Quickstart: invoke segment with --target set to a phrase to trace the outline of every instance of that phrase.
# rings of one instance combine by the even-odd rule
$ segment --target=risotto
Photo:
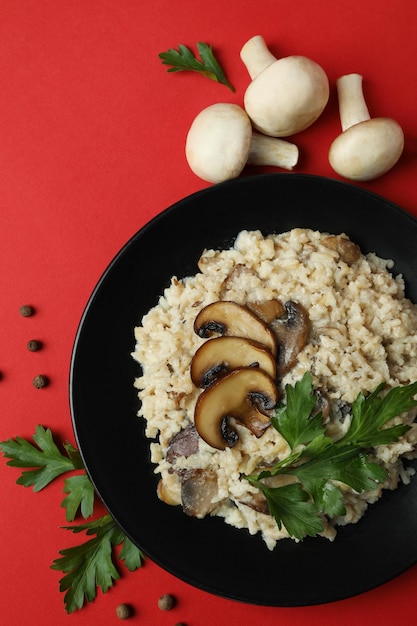
[[[196,351],[208,340],[195,332],[194,325],[197,314],[212,302],[229,302],[245,305],[276,300],[295,303],[307,313],[309,322],[306,337],[293,362],[276,382],[281,398],[285,395],[286,385],[293,385],[310,371],[314,387],[322,390],[328,402],[326,428],[330,437],[340,437],[349,426],[351,405],[359,393],[368,394],[384,381],[389,388],[417,381],[417,306],[405,297],[403,278],[392,274],[393,261],[381,259],[373,253],[365,255],[343,234],[332,234],[298,228],[285,233],[265,236],[259,231],[241,231],[230,250],[204,250],[198,263],[199,273],[180,280],[174,276],[157,303],[135,329],[135,348],[132,356],[141,365],[141,374],[135,382],[140,402],[139,416],[146,421],[146,435],[149,439],[151,460],[159,477],[158,495],[166,504],[182,506],[185,513],[197,517],[213,515],[223,518],[226,523],[254,534],[259,533],[271,551],[279,540],[289,536],[284,526],[279,528],[273,516],[258,503],[259,490],[243,478],[260,467],[272,465],[288,455],[288,444],[275,428],[268,427],[256,436],[247,428],[237,422],[238,443],[223,449],[213,447],[199,435],[194,426],[195,406],[203,390],[191,381],[190,366]],[[401,482],[408,483],[413,472],[405,460],[415,457],[417,437],[416,408],[395,419],[411,425],[398,442],[375,447],[374,457],[387,471],[387,479],[373,489],[358,493],[346,485],[342,489],[345,514],[324,519],[322,535],[333,540],[338,526],[357,522],[364,514],[368,506],[381,497],[384,489],[395,489]]]

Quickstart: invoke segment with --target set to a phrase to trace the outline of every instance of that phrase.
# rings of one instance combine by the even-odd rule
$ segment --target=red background
[[[311,1],[247,0],[177,2],[157,0],[2,0],[0,7],[0,367],[0,442],[17,435],[30,438],[38,423],[50,427],[59,438],[74,442],[68,399],[68,377],[71,352],[76,329],[89,295],[107,264],[127,240],[151,218],[181,198],[207,185],[191,173],[184,158],[184,137],[193,118],[204,107],[219,101],[242,103],[249,76],[239,58],[240,47],[253,35],[262,34],[276,56],[307,54],[325,68],[331,82],[331,99],[321,120],[296,138],[302,155],[296,171],[337,178],[327,162],[327,149],[340,130],[334,81],[343,73],[361,72],[367,101],[372,116],[393,116],[405,130],[406,142],[403,158],[391,172],[376,181],[360,184],[390,199],[417,216],[416,153],[417,119],[417,82],[415,78],[417,5],[414,0]],[[49,569],[53,559],[75,539],[59,526],[65,525],[61,479],[38,494],[14,484],[20,472],[0,460],[1,486],[0,619],[9,626],[40,623],[44,626],[108,624],[118,623],[114,608],[121,602],[131,602],[137,613],[128,624],[207,626],[224,626],[229,624],[334,625],[411,623],[417,615],[414,599],[417,582],[416,567],[381,587],[351,599],[322,606],[298,608],[264,608],[244,605],[209,595],[175,579],[148,560],[137,573],[124,572],[114,588],[80,611],[67,617],[58,585],[60,573]],[[211,43],[236,92],[192,73],[167,74],[157,54],[181,43],[194,48],[197,41]],[[156,606],[158,596],[168,592],[177,595],[178,605],[172,612],[161,613]],[[30,382],[37,373],[46,373],[52,381],[47,389],[35,390]],[[26,302],[36,307],[36,316],[24,319],[19,314],[19,307]],[[35,338],[44,341],[43,351],[28,353],[25,342]]]

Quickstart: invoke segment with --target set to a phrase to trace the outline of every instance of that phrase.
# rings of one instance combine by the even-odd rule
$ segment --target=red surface
[[[417,5],[414,0],[329,1],[238,0],[182,3],[159,0],[2,0],[0,7],[0,338],[1,404],[0,441],[18,435],[30,438],[38,423],[51,427],[60,438],[74,442],[68,402],[68,371],[73,340],[85,303],[106,265],[131,235],[168,205],[207,185],[190,173],[184,157],[184,137],[193,118],[204,106],[221,101],[241,103],[249,77],[238,56],[241,47],[251,36],[262,33],[275,55],[304,54],[319,62],[327,72],[332,86],[330,103],[319,122],[296,138],[302,154],[297,171],[335,177],[327,161],[327,147],[340,130],[334,80],[343,73],[361,72],[371,115],[396,117],[406,133],[406,148],[400,163],[384,177],[362,186],[378,192],[417,216],[416,153],[417,119],[417,83],[415,79]],[[265,608],[248,606],[212,596],[182,583],[149,561],[135,573],[124,572],[114,588],[83,609],[67,617],[58,585],[60,573],[49,569],[53,559],[75,539],[61,527],[65,522],[60,479],[39,494],[15,485],[19,472],[0,459],[1,486],[0,619],[9,625],[116,624],[115,607],[121,602],[131,602],[137,612],[128,624],[207,626],[278,624],[284,626],[412,623],[417,614],[413,599],[417,585],[416,567],[381,587],[351,599],[322,606],[299,608]],[[180,43],[194,47],[199,39],[212,44],[236,92],[194,74],[167,74],[157,54]],[[157,597],[167,592],[177,595],[178,607],[164,614],[157,609]],[[35,391],[30,381],[39,372],[51,377],[50,387]],[[18,307],[26,302],[36,306],[36,316],[22,319]],[[28,353],[25,342],[33,338],[44,340],[43,351]]]

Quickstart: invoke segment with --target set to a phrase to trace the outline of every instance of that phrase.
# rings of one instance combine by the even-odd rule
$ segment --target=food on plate
[[[270,328],[259,318],[250,311],[250,309],[232,301],[223,300],[211,303],[200,310],[194,321],[193,329],[202,338],[210,337],[214,333],[225,335],[244,337],[257,341],[264,345],[275,355],[276,351],[276,339],[274,334]]]
[[[259,367],[248,367],[236,368],[213,383],[198,396],[194,413],[194,423],[197,431],[201,438],[212,447],[223,451],[226,447],[233,447],[239,439],[238,433],[234,427],[230,425],[230,418],[250,430],[255,436],[260,437],[270,424],[271,412],[277,404],[278,396],[278,391],[274,380]]]
[[[206,388],[215,380],[229,371],[242,367],[258,367],[267,373],[274,380],[276,376],[276,363],[273,353],[265,346],[259,342],[240,336],[222,336],[211,339],[198,348],[192,359],[190,369],[191,378],[196,387]]]
[[[385,117],[371,118],[364,98],[362,81],[363,77],[359,74],[354,73],[342,76],[337,81],[337,86],[342,133],[332,142],[329,152],[329,162],[333,169],[342,176],[349,179],[363,181],[374,179],[386,173],[397,163],[403,151],[404,145],[404,135],[401,127],[395,120]]]
[[[262,36],[258,35],[251,38],[241,49],[240,56],[247,69],[252,80],[244,95],[244,107],[255,129],[266,135],[277,137],[289,136],[305,130],[316,121],[326,107],[329,97],[329,83],[327,75],[320,65],[305,56],[290,56],[277,59],[269,50]]]
[[[245,111],[238,104],[226,103],[217,103],[203,109],[194,119],[187,134],[185,149],[187,162],[194,173],[202,179],[213,183],[217,183],[238,177],[246,165],[270,165],[290,170],[297,164],[299,153],[297,146],[287,141],[275,138],[263,136],[253,132],[251,122]]]
[[[182,279],[174,276],[156,304],[135,329],[134,359],[142,366],[135,384],[140,402],[139,416],[145,420],[151,460],[159,480],[157,492],[162,502],[183,508],[185,514],[198,518],[217,515],[228,524],[261,535],[269,550],[281,539],[320,535],[333,540],[338,526],[359,522],[369,505],[379,499],[385,490],[409,482],[414,471],[407,461],[416,456],[417,427],[414,421],[417,411],[417,306],[405,297],[403,277],[392,275],[393,261],[380,258],[374,253],[362,254],[358,246],[342,233],[327,233],[297,227],[287,233],[263,235],[260,231],[240,231],[232,247],[224,250],[204,249],[198,263],[199,273]]]

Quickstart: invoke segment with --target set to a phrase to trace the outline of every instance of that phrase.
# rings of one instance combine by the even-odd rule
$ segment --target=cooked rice
[[[180,480],[166,459],[166,452],[171,438],[193,421],[194,406],[201,391],[194,386],[190,378],[190,364],[195,351],[204,341],[193,332],[194,318],[203,307],[218,300],[231,300],[241,304],[277,298],[283,302],[290,300],[298,302],[308,311],[311,327],[309,338],[294,367],[280,382],[280,388],[298,381],[306,371],[311,371],[314,385],[325,390],[336,413],[340,403],[352,403],[359,392],[372,392],[382,381],[393,387],[417,381],[417,306],[404,296],[404,278],[390,274],[394,264],[371,253],[350,264],[342,259],[339,252],[322,243],[329,233],[297,228],[283,234],[264,236],[258,231],[243,231],[238,234],[234,246],[227,250],[205,250],[199,261],[199,273],[181,280],[174,277],[154,308],[149,311],[135,330],[136,347],[132,356],[141,365],[142,374],[135,382],[141,404],[139,416],[146,420],[146,435],[150,440],[151,459],[173,503],[180,503]],[[175,469],[199,468],[216,470],[218,486],[213,514],[222,517],[227,524],[248,530],[251,535],[260,532],[269,549],[273,549],[277,541],[288,536],[285,528],[279,529],[272,516],[258,512],[242,502],[258,491],[240,476],[251,473],[260,465],[275,462],[289,453],[288,444],[272,426],[258,439],[244,427],[237,426],[240,438],[236,445],[223,451],[211,448],[200,438],[198,454],[177,458]],[[345,516],[327,521],[323,534],[331,540],[336,536],[335,526],[358,522],[369,505],[381,497],[383,488],[394,489],[402,482],[408,483],[413,470],[403,465],[403,458],[414,458],[417,439],[416,410],[400,418],[413,426],[398,442],[376,448],[377,460],[388,470],[388,481],[371,492],[356,493],[344,487]],[[328,427],[331,435],[338,435],[350,425],[348,415],[345,420],[331,419]]]

